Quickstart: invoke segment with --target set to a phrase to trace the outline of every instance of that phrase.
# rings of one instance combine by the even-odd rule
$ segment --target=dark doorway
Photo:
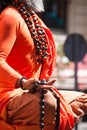
[[[45,23],[48,27],[57,28],[61,29],[66,30],[66,23],[67,9],[67,0],[44,0],[45,10],[46,11],[42,14],[42,18]]]

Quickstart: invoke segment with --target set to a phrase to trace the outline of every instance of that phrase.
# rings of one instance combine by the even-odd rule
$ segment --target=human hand
[[[39,80],[36,78],[37,79],[31,78],[27,80],[24,79],[23,81],[23,85],[22,83],[23,87],[24,88],[28,90],[32,93],[36,93],[35,92],[40,90],[43,89],[47,90],[52,88],[53,87],[53,83],[57,80],[55,79],[53,79],[49,81],[44,80],[46,79]]]
[[[54,87],[53,84],[56,80],[57,79],[53,79],[47,82],[45,79],[41,79],[43,80],[38,80],[30,90],[31,93],[36,93],[34,92],[39,91],[43,89],[46,90],[48,90]]]
[[[53,84],[57,79],[56,80],[55,78],[51,80],[46,82],[46,85],[53,85]]]
[[[35,84],[36,84],[40,81],[36,78],[31,78],[27,79],[28,80],[24,79],[22,80],[22,84],[23,88],[27,90],[31,90]]]

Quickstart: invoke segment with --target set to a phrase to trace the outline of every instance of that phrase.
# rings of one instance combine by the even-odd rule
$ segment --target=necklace
[[[45,104],[44,97],[45,90],[43,88],[41,91],[41,95],[40,100],[41,98],[40,103],[40,126],[41,130],[44,130],[44,119],[45,111],[44,113],[45,108]]]
[[[47,90],[41,89],[40,92],[40,129],[43,130],[44,130],[45,123],[44,123],[45,109],[45,99],[44,101],[45,91]],[[55,98],[56,98],[57,106],[57,108],[55,112],[55,130],[58,130],[59,125],[60,121],[60,98],[56,96],[56,94],[51,90],[50,90]],[[36,90],[39,84],[40,85],[45,85],[46,84],[46,80],[44,79],[43,79],[38,82],[36,82],[30,92],[30,93],[34,94],[37,90]]]
[[[44,121],[45,110],[44,112],[45,108],[45,102],[44,97],[45,91],[43,88],[41,91],[41,95],[40,100],[41,98],[40,103],[40,113],[41,111],[40,116],[40,126],[41,130],[44,130],[44,124],[45,126]],[[55,96],[57,95],[52,92],[54,96],[56,99],[57,104],[57,108],[55,114],[55,130],[58,130],[59,125],[60,121],[60,101],[59,97]]]
[[[48,48],[46,35],[44,30],[41,26],[39,21],[35,14],[35,13],[32,9],[29,13],[23,3],[19,2],[21,1],[13,0],[12,3],[13,6],[16,7],[16,8],[20,14],[21,14],[27,25],[30,32],[32,38],[34,42],[34,45],[36,49],[37,62],[41,63],[45,62],[44,61],[48,56],[48,51],[47,53]]]

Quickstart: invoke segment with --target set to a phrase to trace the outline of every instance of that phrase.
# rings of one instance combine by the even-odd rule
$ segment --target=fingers
[[[43,89],[50,90],[51,88],[55,88],[54,87],[53,85],[39,85],[37,88],[37,90]]]
[[[46,85],[51,85],[58,79],[52,79],[52,80],[47,82]]]
[[[43,89],[49,90],[54,87],[53,84],[56,80],[57,79],[53,79],[47,82],[45,82],[47,81],[43,79],[41,80],[40,80],[36,78],[35,79],[31,78],[30,80],[29,78],[29,82],[28,86],[29,84],[29,89],[31,93],[35,93],[35,92],[40,90]]]

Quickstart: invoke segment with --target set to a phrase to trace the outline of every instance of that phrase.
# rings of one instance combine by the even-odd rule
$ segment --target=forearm
[[[22,77],[22,75],[15,71],[12,67],[7,64],[5,60],[0,58],[0,82],[4,84],[6,83],[7,85],[15,87],[15,85],[18,79]]]

